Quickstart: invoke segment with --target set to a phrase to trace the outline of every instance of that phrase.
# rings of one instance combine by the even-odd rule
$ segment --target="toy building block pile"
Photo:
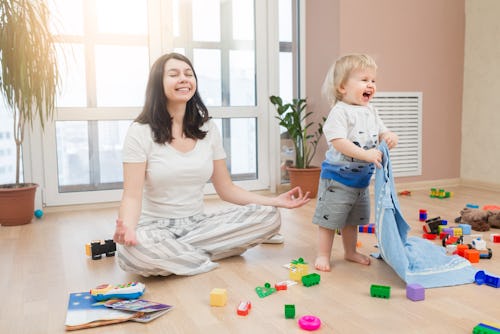
[[[453,193],[448,191],[446,191],[443,189],[431,188],[430,193],[430,197],[433,198],[437,198],[441,199],[448,198],[453,196]]]

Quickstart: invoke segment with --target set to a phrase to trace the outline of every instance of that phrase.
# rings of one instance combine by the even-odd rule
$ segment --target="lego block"
[[[95,240],[90,243],[86,244],[85,247],[86,255],[91,257],[94,261],[102,258],[102,254],[104,254],[108,257],[114,256],[116,251],[116,243],[111,239],[106,240]]]
[[[454,227],[456,228],[452,228],[453,234],[453,235],[458,237],[462,236],[463,233],[461,228],[459,227]]]
[[[414,284],[408,284],[406,288],[406,294],[407,298],[413,301],[417,301],[424,300],[425,298],[425,291],[424,287],[417,283],[412,283]]]
[[[227,293],[226,289],[219,288],[215,288],[211,290],[210,295],[210,305],[213,306],[225,306],[225,305],[227,301]]]
[[[432,240],[436,239],[437,238],[437,234],[423,233],[422,237],[425,239]]]
[[[458,225],[462,230],[462,234],[465,235],[470,235],[471,233],[471,226],[472,225],[463,223]]]
[[[390,297],[390,286],[375,285],[371,285],[370,290],[370,295],[373,297],[381,298],[385,298],[389,299]]]
[[[492,241],[494,243],[500,243],[500,234],[491,234],[490,237],[490,241]]]
[[[482,239],[473,239],[471,243],[472,247],[477,250],[486,250],[486,241]]]
[[[308,287],[319,284],[320,280],[320,275],[316,273],[312,273],[308,275],[304,275],[301,280],[304,286]]]
[[[291,261],[290,265],[289,278],[292,280],[297,281],[301,281],[302,276],[307,275],[308,273],[308,266],[307,262],[304,261],[303,258],[299,258],[299,259]]]
[[[423,209],[420,209],[419,212],[419,221],[425,222],[427,219],[427,210]]]
[[[475,280],[476,284],[480,285],[485,284],[493,287],[498,288],[500,287],[500,281],[499,277],[497,277],[490,275],[486,274],[483,270],[479,270],[475,275]]]
[[[486,250],[481,250],[479,251],[479,255],[480,259],[491,259],[492,257],[492,252],[491,248],[487,248]]]
[[[479,261],[479,251],[475,249],[466,249],[464,253],[464,257],[472,263],[478,263]]]
[[[287,290],[288,285],[286,281],[281,282],[275,283],[275,286],[274,286],[277,291],[283,290]]]
[[[293,304],[285,304],[284,307],[285,318],[287,319],[291,319],[295,318],[295,305]]]
[[[468,250],[469,250],[469,246],[464,244],[458,244],[457,247],[457,254],[460,256],[464,257],[465,255],[465,251]]]
[[[277,291],[276,288],[271,287],[270,283],[265,282],[264,287],[256,287],[255,290],[257,294],[260,298],[263,298],[272,294],[276,292]]]
[[[249,301],[241,301],[237,308],[237,314],[243,316],[249,315],[248,314],[251,308],[251,302]]]

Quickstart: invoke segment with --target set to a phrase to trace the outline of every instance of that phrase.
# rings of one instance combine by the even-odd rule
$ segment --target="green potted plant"
[[[314,112],[306,110],[307,104],[306,99],[293,99],[291,103],[284,103],[280,96],[270,96],[270,101],[274,106],[277,112],[277,116],[275,116],[279,121],[279,125],[285,128],[294,145],[295,157],[294,165],[287,167],[292,187],[299,186],[305,191],[309,191],[311,199],[316,196],[320,172],[320,168],[316,166],[311,166],[310,164],[316,152],[319,141],[323,134],[323,125],[325,118],[316,125],[307,119]],[[312,129],[315,125],[315,130]]]
[[[52,119],[55,108],[55,100],[60,79],[56,59],[55,40],[49,29],[49,10],[44,0],[1,0],[0,5],[0,58],[1,62],[0,83],[1,96],[8,111],[12,113],[13,119],[13,135],[16,146],[16,183],[0,185],[0,225],[17,225],[29,223],[33,216],[34,200],[37,184],[20,182],[21,153],[24,136],[27,124],[31,130],[37,122],[43,129],[46,122]]]

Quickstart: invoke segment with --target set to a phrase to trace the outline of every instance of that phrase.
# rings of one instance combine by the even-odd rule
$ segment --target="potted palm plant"
[[[320,167],[310,165],[316,151],[319,140],[323,134],[323,125],[325,118],[316,125],[306,119],[314,112],[306,110],[307,104],[306,99],[293,99],[291,103],[284,103],[280,96],[270,96],[270,101],[274,106],[277,112],[277,116],[275,116],[279,121],[279,125],[286,129],[294,145],[295,155],[295,165],[287,167],[290,178],[291,187],[299,186],[305,191],[309,191],[311,199],[316,197],[320,172]],[[315,131],[311,128],[315,126]]]
[[[1,0],[0,5],[0,58],[1,62],[0,83],[1,98],[13,118],[13,135],[16,146],[16,176],[15,183],[0,185],[0,225],[19,225],[29,223],[33,217],[35,192],[38,185],[33,183],[20,183],[20,174],[22,146],[26,128],[32,129],[37,122],[43,130],[45,123],[52,118],[55,108],[55,99],[59,83],[59,73],[57,65],[54,38],[49,29],[49,10],[44,0]]]

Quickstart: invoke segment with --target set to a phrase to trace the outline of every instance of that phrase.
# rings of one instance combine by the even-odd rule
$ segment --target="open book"
[[[95,327],[123,322],[131,320],[145,323],[157,318],[172,309],[172,306],[144,300],[110,300],[106,302],[97,302],[92,297],[89,292],[81,292],[77,293],[71,293],[69,297],[68,307],[65,325],[66,330],[75,330]]]

